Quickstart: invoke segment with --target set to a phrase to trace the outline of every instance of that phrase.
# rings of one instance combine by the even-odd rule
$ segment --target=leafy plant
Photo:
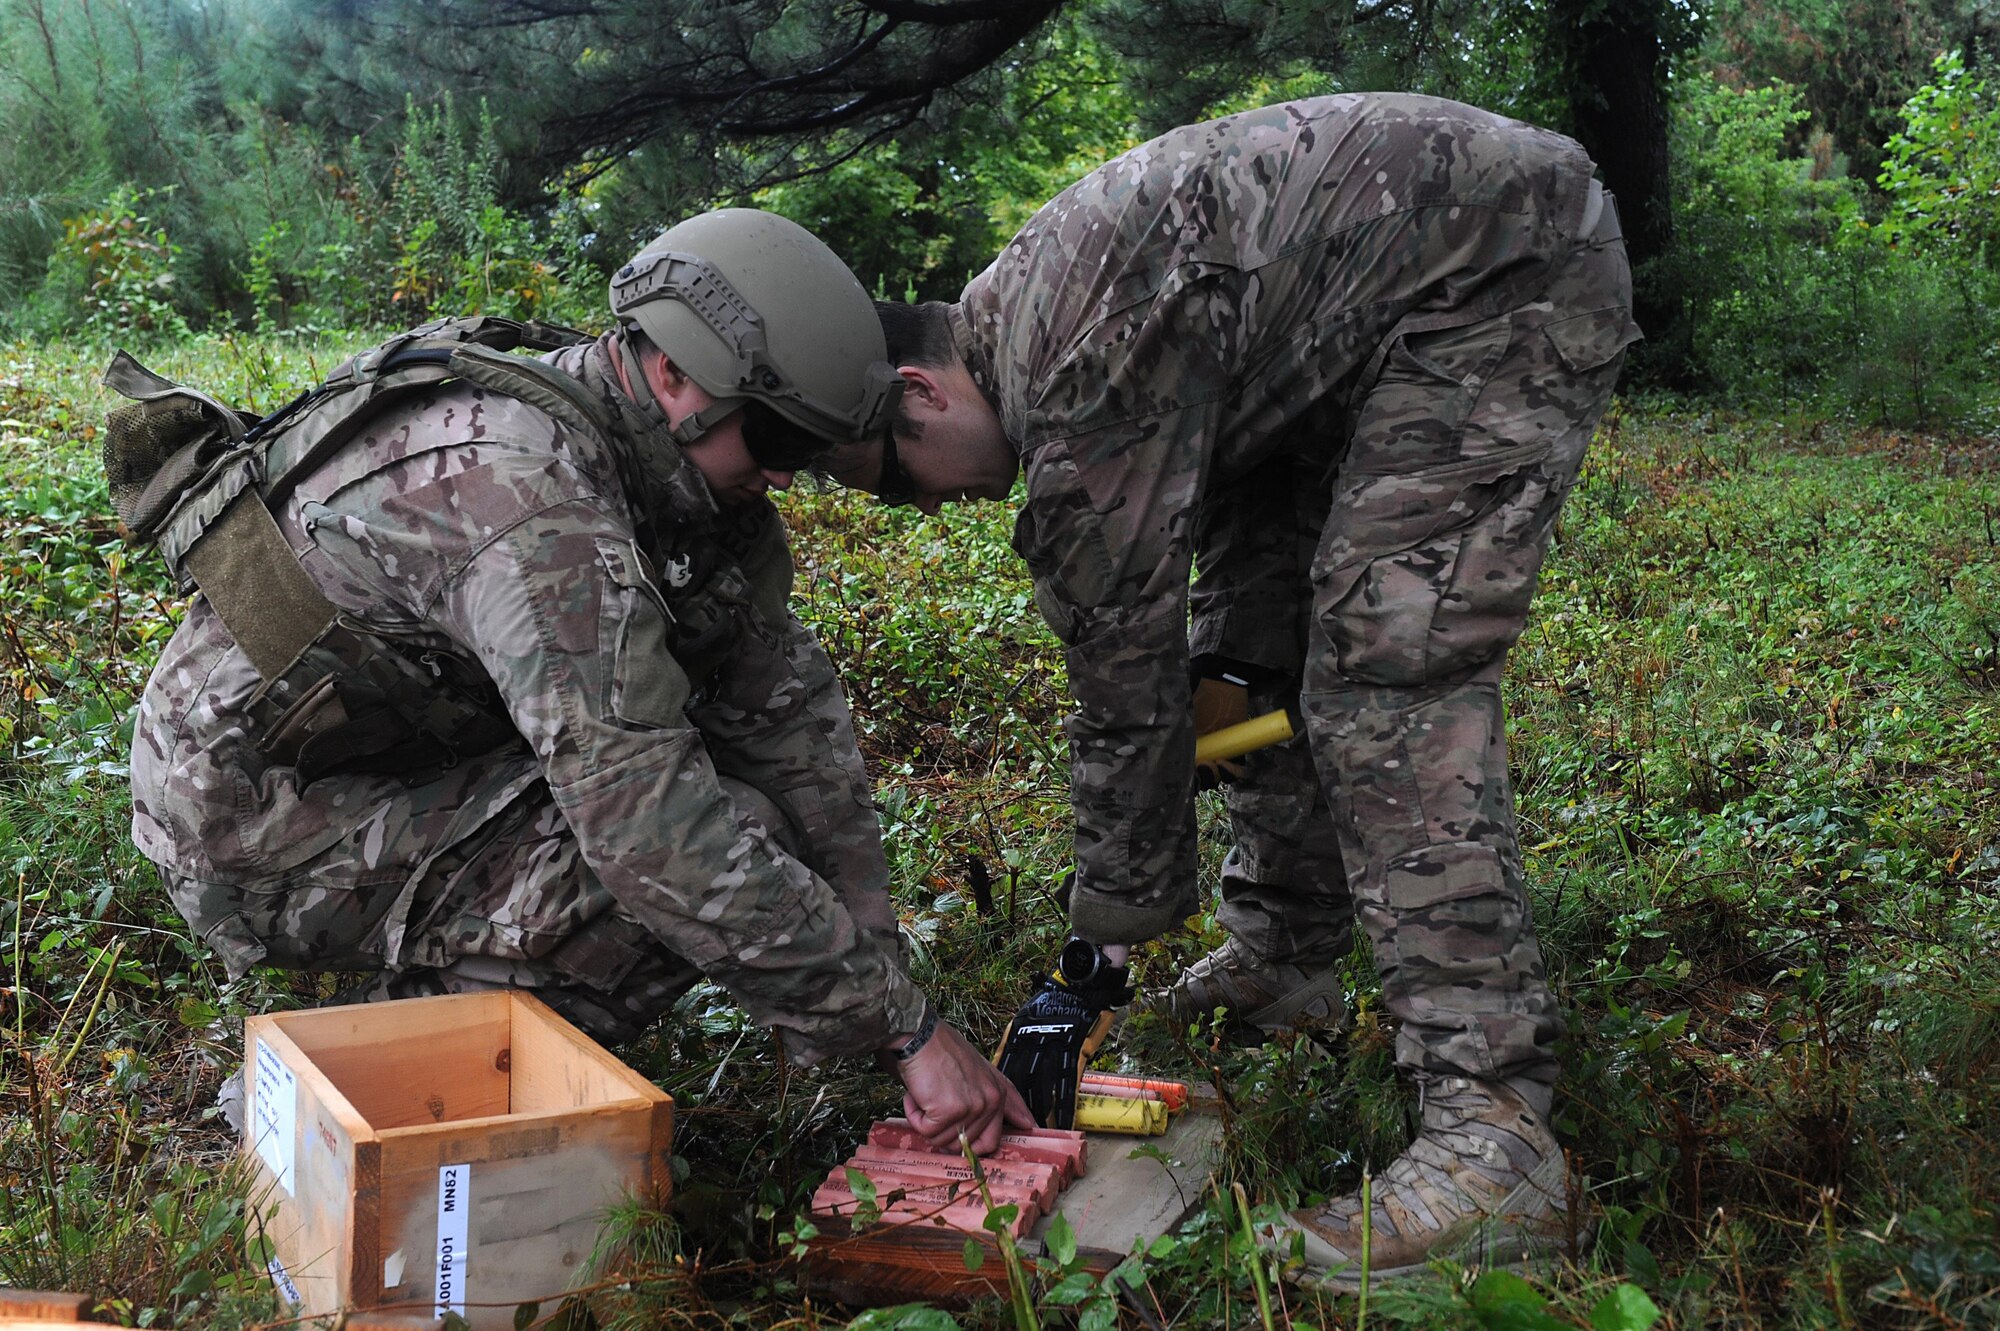
[[[1689,358],[1713,388],[1739,400],[1817,400],[1887,425],[1974,424],[1994,409],[1989,370],[2000,323],[2000,286],[1962,252],[1913,243],[1915,219],[1929,216],[1946,190],[1934,168],[1941,159],[1963,161],[1970,150],[1941,143],[1930,158],[1914,156],[1910,143],[1940,141],[1949,114],[1922,95],[1910,104],[1918,140],[1892,140],[1892,161],[1913,163],[1884,171],[1884,184],[1894,179],[1888,219],[1878,226],[1866,220],[1857,182],[1826,175],[1821,160],[1789,146],[1806,117],[1799,89],[1784,85],[1738,90],[1709,79],[1696,79],[1676,107],[1677,239],[1675,251],[1640,277],[1671,286],[1685,298]],[[1957,86],[1944,101],[1954,109],[1978,97]]]
[[[56,286],[77,291],[85,329],[103,338],[136,335],[166,338],[188,335],[188,326],[172,302],[175,286],[174,258],[180,253],[165,231],[137,211],[142,200],[137,190],[122,186],[100,209],[65,220],[54,262]]]
[[[428,109],[411,100],[406,103],[404,137],[389,188],[387,215],[395,252],[388,298],[401,318],[412,324],[433,311],[532,317],[558,296],[559,279],[528,221],[505,208],[497,198],[501,153],[495,118],[483,100],[477,120],[462,126],[453,99],[448,95]]]
[[[925,133],[900,135],[880,142],[835,142],[828,153],[833,163],[825,172],[757,192],[756,203],[794,218],[828,242],[871,287],[899,298],[953,300],[1040,205],[1076,178],[1138,140],[1134,107],[1120,80],[1121,64],[1081,17],[1068,15],[1055,20],[1041,38],[1042,58],[1007,68],[999,97],[953,110]]]
[[[1903,106],[1904,128],[1889,139],[1879,183],[1889,205],[1881,226],[1892,242],[1955,250],[1974,261],[2000,262],[2000,91],[1984,75],[1969,68],[1960,50],[1940,54],[1933,64],[1934,78]]]

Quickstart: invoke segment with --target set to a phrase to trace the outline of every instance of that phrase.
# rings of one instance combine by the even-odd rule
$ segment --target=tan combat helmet
[[[759,464],[783,470],[802,466],[833,445],[882,431],[903,391],[870,298],[849,269],[822,241],[786,218],[756,209],[732,208],[706,212],[669,228],[612,276],[609,306],[620,323],[640,331],[717,402],[681,423],[672,433],[677,443],[688,444],[739,408],[745,408],[745,438]]]

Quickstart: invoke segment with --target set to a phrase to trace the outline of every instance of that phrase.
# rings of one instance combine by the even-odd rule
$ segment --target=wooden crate
[[[68,1293],[0,1288],[0,1331],[108,1331],[107,1324],[90,1319],[93,1301],[87,1296]],[[442,1318],[365,1312],[352,1315],[343,1323],[343,1331],[442,1331]]]
[[[270,1267],[280,1293],[308,1317],[381,1307],[428,1316],[457,1311],[478,1331],[509,1331],[515,1305],[557,1297],[583,1273],[605,1209],[629,1193],[664,1206],[670,1186],[671,1099],[537,1000],[519,991],[494,991],[257,1016],[246,1020],[246,1157],[256,1174],[252,1208],[276,1253]]]
[[[92,1300],[86,1296],[63,1292],[0,1288],[0,1331],[106,1331],[104,1326],[90,1319]]]
[[[1135,1244],[1170,1232],[1204,1201],[1221,1158],[1222,1126],[1215,1100],[1197,1089],[1195,1098],[1164,1135],[1152,1137],[1088,1133],[1088,1171],[1063,1191],[1052,1214],[1039,1220],[1017,1249],[1032,1262],[1043,1257],[1045,1235],[1057,1216],[1065,1217],[1074,1233],[1083,1267],[1102,1275],[1130,1255]],[[966,1232],[917,1224],[879,1224],[854,1235],[839,1222],[818,1221],[822,1234],[810,1241],[803,1268],[807,1285],[819,1294],[850,1306],[875,1306],[920,1300],[957,1308],[985,1295],[1007,1296],[1006,1273],[994,1239],[979,1237],[985,1255],[976,1273],[965,1267]]]

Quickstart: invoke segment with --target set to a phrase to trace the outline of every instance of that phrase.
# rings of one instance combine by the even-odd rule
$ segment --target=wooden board
[[[1058,1215],[1066,1218],[1075,1234],[1085,1267],[1101,1274],[1114,1268],[1139,1243],[1169,1232],[1201,1205],[1221,1159],[1222,1123],[1200,1100],[1157,1138],[1089,1133],[1089,1171],[1063,1191],[1053,1215],[1043,1218],[1017,1247],[1030,1261],[1042,1258],[1046,1233]],[[858,1235],[838,1230],[838,1222],[820,1222],[823,1234],[811,1241],[803,1269],[809,1289],[837,1302],[858,1307],[922,1301],[958,1308],[982,1296],[1006,1294],[1006,1275],[1000,1252],[992,1239],[918,1224],[875,1226]],[[965,1244],[970,1236],[981,1245],[985,1256],[977,1273],[965,1269]]]
[[[519,1004],[512,1023],[509,1065],[511,1100],[505,1112],[529,1114],[627,1102],[635,1098],[663,1099],[651,1084],[638,1078],[633,1070],[537,1000]]]
[[[1132,1251],[1135,1241],[1153,1239],[1172,1230],[1204,1201],[1211,1180],[1220,1162],[1223,1123],[1214,1113],[1191,1110],[1178,1116],[1166,1134],[1156,1138],[1090,1134],[1090,1170],[1062,1193],[1055,1212],[1067,1218],[1078,1239],[1079,1251],[1101,1254],[1103,1264],[1092,1269],[1108,1270]],[[1033,1231],[1039,1238],[1053,1221],[1053,1216],[1043,1220]]]
[[[290,1183],[273,1172],[258,1151],[255,1115],[246,1126],[246,1159],[254,1165],[249,1204],[251,1232],[264,1234],[275,1248],[271,1270],[284,1302],[295,1292],[306,1311],[347,1307],[371,1293],[364,1272],[379,1269],[372,1250],[379,1199],[379,1146],[371,1126],[290,1036],[290,1022],[281,1024],[275,1015],[246,1020],[245,1105],[254,1107],[260,1094],[258,1044],[267,1045],[295,1080],[293,1166]]]
[[[7,1288],[0,1288],[0,1331],[106,1331],[102,1324],[91,1322],[87,1316],[93,1302],[88,1296],[70,1293]]]
[[[394,1306],[422,1304],[437,1272],[440,1169],[462,1165],[471,1210],[468,1226],[473,1242],[467,1272],[468,1297],[481,1305],[499,1305],[500,1321],[511,1327],[511,1307],[522,1302],[554,1302],[580,1277],[595,1245],[601,1213],[629,1192],[649,1192],[645,1200],[658,1204],[657,1186],[664,1181],[666,1142],[653,1140],[655,1122],[643,1103],[627,1102],[573,1110],[394,1129],[381,1133],[379,1286],[373,1301]],[[467,1316],[476,1328],[483,1319],[468,1305]]]
[[[281,1014],[265,1019],[281,1024],[294,1044],[375,1130],[486,1117],[510,1112],[510,1046],[514,1009],[509,991],[496,990]]]

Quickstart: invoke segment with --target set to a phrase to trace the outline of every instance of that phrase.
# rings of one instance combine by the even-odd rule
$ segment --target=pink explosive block
[[[992,1158],[1063,1165],[1068,1182],[1084,1174],[1087,1166],[1087,1147],[1082,1133],[1066,1130],[1035,1129],[1025,1132],[1003,1134]],[[905,1119],[893,1118],[874,1124],[869,1133],[868,1144],[895,1149],[928,1152],[935,1150]]]
[[[873,1177],[877,1165],[915,1175],[926,1175],[958,1181],[976,1195],[973,1169],[961,1157],[901,1150],[865,1144],[855,1154],[850,1163]],[[1060,1166],[1034,1162],[1004,1162],[982,1161],[981,1168],[996,1198],[1002,1189],[1026,1188],[1039,1212],[1045,1214],[1052,1210],[1054,1201],[1062,1186]]]
[[[975,1234],[991,1233],[986,1228],[987,1207],[977,1196],[966,1198],[962,1185],[954,1198],[950,1181],[899,1177],[889,1174],[878,1176],[870,1172],[882,1198],[901,1188],[905,1196],[893,1201],[878,1201],[882,1223],[954,1229]],[[814,1193],[810,1209],[816,1215],[843,1220],[853,1215],[859,1203],[845,1179],[843,1166]],[[996,1192],[995,1203],[1011,1202],[1018,1209],[1009,1230],[1016,1238],[1024,1237],[1037,1216],[1031,1200],[1024,1196],[1002,1196]]]

